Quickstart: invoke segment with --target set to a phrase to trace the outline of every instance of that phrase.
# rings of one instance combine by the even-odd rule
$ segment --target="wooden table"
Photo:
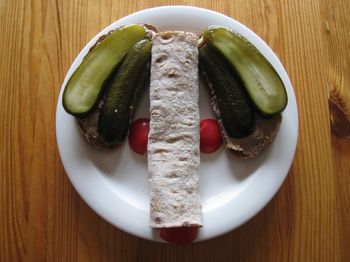
[[[0,211],[0,261],[230,261],[350,261],[350,166],[349,113],[347,120],[342,112],[350,112],[350,2],[346,0],[338,1],[275,1],[271,0],[259,1],[247,0],[225,1],[213,0],[191,1],[130,0],[126,1],[78,1],[72,0],[46,1],[2,0],[0,7],[1,46],[0,51]],[[86,205],[70,184],[60,161],[55,138],[55,109],[61,83],[73,59],[90,38],[113,21],[138,10],[166,4],[179,4],[199,6],[215,10],[231,16],[251,28],[266,41],[279,56],[287,71],[294,86],[298,102],[300,118],[300,130],[296,156],[288,177],[276,196],[258,215],[236,230],[223,236],[187,247],[178,247],[150,242],[127,234],[108,224]]]

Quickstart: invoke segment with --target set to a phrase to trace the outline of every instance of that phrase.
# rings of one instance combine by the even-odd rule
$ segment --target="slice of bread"
[[[80,119],[76,118],[77,122],[82,134],[85,138],[87,142],[100,149],[108,149],[115,148],[119,144],[109,144],[104,141],[101,137],[98,131],[98,122],[101,108],[103,107],[104,99],[103,97],[94,110],[87,117]],[[146,24],[142,24],[147,32],[147,36],[150,40],[157,30],[153,25]],[[140,86],[145,86],[145,87],[149,85],[149,79],[141,75],[139,83]],[[105,35],[101,36],[94,45],[90,48],[89,52],[111,33],[112,31]],[[145,72],[150,69],[150,64],[145,68]]]
[[[281,114],[278,114],[273,117],[267,118],[263,117],[256,113],[255,117],[256,121],[255,126],[255,130],[251,134],[244,138],[240,138],[238,139],[230,137],[226,131],[223,124],[219,108],[212,84],[209,79],[205,72],[201,70],[201,75],[203,79],[209,90],[210,98],[210,102],[213,110],[218,120],[222,135],[224,141],[227,149],[234,155],[239,158],[243,158],[250,159],[258,157],[268,145],[272,143],[279,129],[282,119]]]

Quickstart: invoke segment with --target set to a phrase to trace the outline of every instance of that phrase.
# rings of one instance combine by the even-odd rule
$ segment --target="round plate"
[[[281,127],[274,141],[261,156],[254,160],[240,160],[235,158],[227,152],[223,146],[214,154],[201,154],[200,177],[200,189],[203,217],[203,226],[200,230],[196,241],[200,241],[220,235],[236,228],[259,212],[275,195],[285,178],[291,165],[295,152],[298,130],[298,112],[293,88],[285,70],[277,57],[264,41],[248,28],[236,21],[222,14],[199,8],[180,6],[169,6],[144,10],[125,17],[108,26],[93,38],[81,51],[70,68],[64,80],[58,101],[56,117],[56,130],[58,147],[63,164],[71,182],[80,195],[93,210],[106,220],[117,227],[131,234],[150,240],[161,241],[157,235],[149,226],[149,196],[147,162],[147,157],[138,155],[131,151],[127,142],[116,149],[109,152],[98,150],[88,144],[81,135],[73,117],[67,114],[64,110],[61,103],[62,95],[65,84],[84,56],[100,36],[119,26],[134,23],[146,23],[155,25],[159,31],[170,30],[182,30],[200,33],[209,25],[221,25],[230,28],[244,36],[256,46],[266,57],[276,69],[285,84],[289,100],[288,105],[284,111]],[[200,84],[200,114],[201,118],[213,117],[207,93],[204,87]],[[134,117],[149,117],[149,106],[148,95],[145,95]]]

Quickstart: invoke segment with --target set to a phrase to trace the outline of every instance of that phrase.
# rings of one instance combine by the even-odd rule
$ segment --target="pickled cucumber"
[[[199,60],[200,70],[203,70],[212,86],[220,112],[220,116],[226,132],[233,138],[240,138],[248,136],[254,129],[255,125],[255,118],[252,105],[250,104],[248,96],[245,91],[242,83],[239,77],[231,69],[227,62],[208,45],[205,45],[199,48]]]
[[[98,125],[99,134],[100,134],[106,143],[113,144],[117,144],[122,142],[126,136],[130,125],[133,109],[141,94],[145,83],[149,78],[150,69],[147,65],[151,57],[151,50],[152,44],[150,40],[145,39],[138,42],[130,49],[122,63],[114,79],[112,80],[111,85],[106,92],[105,101],[100,113]]]
[[[213,26],[206,29],[203,34],[203,41],[213,47],[225,57],[234,70],[238,73],[243,82],[246,89],[252,101],[258,110],[264,115],[273,115],[283,110],[287,104],[287,94],[283,82],[273,67],[265,57],[246,39],[240,35],[222,27],[217,27]]]
[[[63,95],[63,106],[67,112],[77,117],[84,117],[91,111],[97,103],[101,95],[104,85],[120,63],[130,48],[137,42],[146,36],[146,31],[144,27],[140,25],[128,25],[116,30],[110,34],[104,39],[93,49],[89,52],[67,82]]]

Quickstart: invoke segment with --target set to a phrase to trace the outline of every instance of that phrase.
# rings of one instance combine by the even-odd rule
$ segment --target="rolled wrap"
[[[199,166],[200,162],[199,139],[198,70],[198,54],[197,43],[198,37],[195,33],[183,32],[162,32],[154,35],[153,39],[150,88],[150,129],[148,141],[148,159],[149,181],[151,194],[150,223],[151,228],[163,228],[189,226],[202,226],[201,207],[199,193]]]

